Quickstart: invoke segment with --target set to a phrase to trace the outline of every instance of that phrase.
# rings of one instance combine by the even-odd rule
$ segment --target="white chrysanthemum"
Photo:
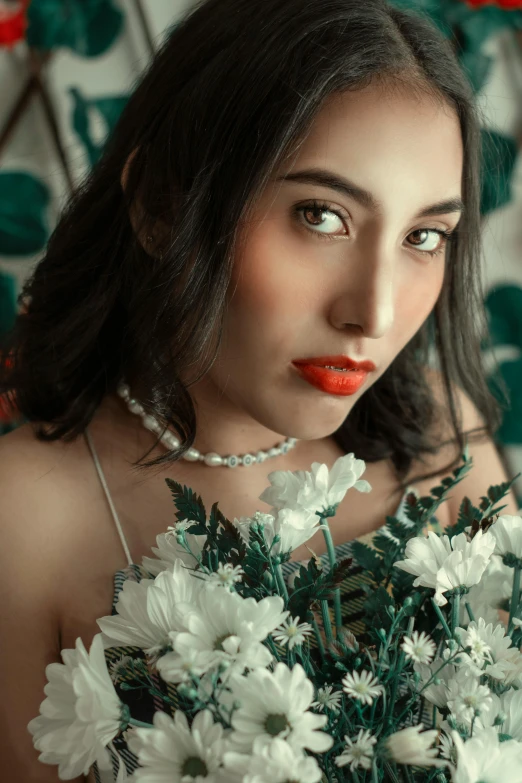
[[[427,664],[432,660],[436,650],[436,646],[429,635],[424,632],[414,631],[411,637],[405,636],[401,646],[407,658],[418,663]]]
[[[475,618],[482,617],[486,623],[498,624],[500,619],[499,610],[506,599],[511,598],[513,581],[513,568],[504,565],[500,556],[493,554],[489,563],[479,583],[471,587],[469,592],[460,606],[460,625],[467,625],[469,621],[469,616],[464,603],[469,603],[470,607]]]
[[[96,621],[102,631],[105,647],[121,645],[141,647],[148,655],[153,655],[170,645],[169,632],[184,629],[184,617],[186,606],[191,604],[203,587],[203,582],[195,577],[193,571],[185,567],[181,560],[177,560],[171,570],[162,571],[154,580],[145,579],[138,583],[129,580],[125,581],[116,605],[117,615],[100,618]]]
[[[511,689],[503,694],[500,699],[501,705],[501,711],[506,716],[500,728],[500,732],[508,735],[517,741],[522,742],[522,690],[515,690]]]
[[[360,672],[354,671],[345,675],[342,682],[344,692],[349,696],[369,705],[373,704],[373,699],[381,695],[383,691],[383,687],[377,678],[373,676],[371,672],[364,670]]]
[[[484,709],[488,708],[492,701],[491,691],[487,686],[480,684],[480,679],[475,676],[465,668],[460,668],[452,679],[448,683],[448,694],[447,705],[450,710],[458,722],[465,725],[470,725],[475,715]]]
[[[258,602],[252,597],[246,599],[234,592],[211,589],[206,589],[201,591],[185,616],[186,631],[174,632],[170,635],[174,651],[186,661],[193,652],[197,653],[195,661],[204,672],[224,663],[228,665],[228,676],[235,671],[241,673],[246,668],[265,667],[272,661],[272,655],[267,647],[262,643],[288,615],[281,597],[271,596],[264,598]],[[158,668],[164,678],[165,672],[158,661]]]
[[[452,731],[452,738],[455,745],[457,756],[457,764],[456,769],[452,769],[452,783],[500,783],[500,781],[509,781],[509,783],[522,783],[522,743],[511,740],[500,743],[498,733],[493,729],[486,729],[464,743],[456,731]]]
[[[351,739],[346,734],[344,738],[345,746],[341,754],[335,758],[335,764],[340,767],[349,765],[351,771],[359,767],[363,769],[370,769],[372,764],[372,760],[374,753],[373,747],[376,743],[376,738],[372,736],[369,730],[360,729],[357,736]]]
[[[312,631],[312,627],[308,622],[299,623],[299,617],[294,618],[288,617],[282,625],[278,626],[272,634],[276,641],[283,645],[288,645],[289,650],[297,645],[301,645],[306,638]]]
[[[46,697],[40,706],[40,715],[29,722],[28,729],[32,735],[34,747],[40,752],[39,761],[59,765],[59,775],[62,780],[70,780],[87,773],[95,760],[102,769],[111,769],[110,755],[107,748],[119,732],[122,706],[107,670],[101,635],[97,633],[94,637],[88,654],[81,639],[77,638],[75,649],[65,649],[61,651],[63,663],[53,662],[46,667],[47,684],[44,689]]]
[[[200,571],[198,573],[199,577],[206,581],[210,586],[223,587],[230,590],[236,583],[241,581],[244,573],[243,569],[239,566],[234,566],[229,563],[224,564],[220,563],[216,572],[207,573]]]
[[[322,778],[322,772],[315,759],[294,748],[282,739],[274,738],[271,742],[256,749],[255,742],[253,755],[248,755],[231,752],[225,753],[225,763],[228,771],[239,776],[242,783],[287,783],[319,783]]]
[[[190,728],[186,716],[178,709],[173,718],[161,711],[155,711],[153,719],[153,728],[136,728],[129,741],[130,750],[137,756],[141,766],[133,774],[132,780],[139,783],[229,783],[230,777],[223,767],[223,756],[226,746],[223,736],[223,726],[214,722],[211,712],[207,710],[197,713]]]
[[[250,529],[253,524],[262,525],[264,537],[272,555],[285,554],[290,552],[307,542],[311,538],[321,529],[318,516],[302,509],[292,509],[287,508],[279,510],[274,509],[275,514],[266,514],[256,511],[252,517],[243,517],[233,519],[233,523],[246,543],[250,543]],[[274,545],[273,541],[276,535],[278,539]]]
[[[463,654],[461,658],[464,664],[471,668],[475,674],[484,673],[491,677],[502,681],[506,684],[518,683],[518,680],[522,674],[522,656],[518,649],[512,646],[511,637],[507,635],[505,627],[500,623],[487,625],[482,617],[476,621],[470,622],[466,630],[460,628],[456,629],[462,644],[466,647],[471,645],[477,647],[483,645],[487,652],[480,661],[474,659],[472,655]]]
[[[256,739],[258,748],[269,743],[276,737],[285,740],[297,750],[305,748],[316,753],[321,753],[329,749],[333,743],[332,737],[320,730],[327,722],[326,716],[318,715],[308,711],[313,699],[314,690],[302,667],[298,663],[291,669],[282,663],[277,663],[273,672],[259,668],[254,670],[245,676],[232,676],[228,682],[232,692],[227,697],[231,703],[237,702],[241,706],[233,712],[231,721],[233,729],[231,740],[241,752],[250,753]]]
[[[479,582],[487,566],[495,546],[495,540],[490,533],[480,530],[470,542],[465,533],[461,533],[450,539],[447,535],[438,536],[434,531],[430,531],[427,537],[421,535],[409,540],[406,547],[404,560],[395,562],[395,566],[416,576],[413,585],[430,587],[435,590],[434,600],[439,606],[446,605],[447,599],[442,593],[460,587],[469,587]]]
[[[449,761],[454,764],[456,763],[456,751],[454,743],[451,737],[451,735],[448,731],[444,730],[440,732],[439,739],[439,749],[441,758],[447,759]]]
[[[438,759],[438,749],[432,746],[438,736],[438,730],[423,731],[423,723],[406,728],[394,733],[387,738],[386,745],[392,757],[397,763],[421,767],[436,766],[446,766],[446,762]]]
[[[329,709],[335,713],[339,711],[340,703],[342,699],[342,693],[338,691],[333,692],[333,686],[329,685],[325,685],[324,688],[319,688],[317,691],[316,701],[312,702],[311,706],[321,712],[326,709]]]
[[[431,703],[440,709],[447,707],[448,693],[448,682],[456,676],[457,668],[454,664],[444,664],[444,659],[439,657],[428,665],[414,663],[414,671],[419,675],[420,681],[417,687],[417,692],[419,693]]]
[[[181,560],[188,568],[195,568],[207,538],[207,535],[196,535],[185,532],[187,528],[196,523],[185,521],[177,523],[175,527],[170,527],[166,533],[159,534],[156,539],[157,546],[151,548],[156,557],[143,557],[142,564],[147,571],[154,576],[158,575],[162,570],[171,570],[176,560]],[[189,548],[190,552],[178,541],[178,534],[184,531],[185,541]]]
[[[495,554],[503,556],[511,554],[518,558],[522,558],[522,517],[517,515],[507,515],[502,515],[488,528],[496,540]]]
[[[338,458],[329,472],[327,465],[315,462],[311,465],[311,471],[274,471],[268,475],[271,486],[264,490],[259,499],[278,509],[285,508],[302,508],[314,513],[340,503],[350,488],[354,488],[362,492],[372,491],[369,482],[359,479],[366,468],[364,460],[355,459],[353,452]]]
[[[169,652],[157,659],[156,664],[156,668],[164,681],[172,683],[184,683],[201,676],[205,673],[206,669],[196,650],[187,650],[183,656],[174,651]]]

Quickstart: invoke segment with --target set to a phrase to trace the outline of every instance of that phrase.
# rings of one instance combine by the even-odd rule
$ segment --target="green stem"
[[[520,597],[520,583],[521,569],[520,565],[516,565],[514,568],[513,584],[511,597],[509,618],[508,627],[508,633],[510,637],[514,626],[513,619],[518,609]]]
[[[331,571],[333,570],[337,562],[334,545],[329,526],[328,521],[326,517],[320,517],[320,523],[323,528],[322,532],[326,544],[328,557]],[[339,637],[342,626],[342,621],[341,600],[340,589],[338,586],[333,593],[334,609],[336,632],[336,636]]]
[[[323,662],[324,662],[326,657],[325,650],[321,634],[315,617],[312,617],[311,621],[310,621],[314,631],[315,639],[316,639],[320,655]]]
[[[432,596],[431,600],[433,607],[444,630],[448,638],[452,638],[452,634],[442,613],[439,607]]]
[[[128,723],[129,721],[129,724],[136,727],[145,728],[153,728],[153,725],[149,723],[143,722],[133,718],[129,718]]]
[[[455,638],[455,630],[460,624],[459,620],[460,614],[460,593],[458,591],[451,596],[452,609],[451,616],[451,627],[452,637]]]
[[[274,572],[280,595],[282,596],[287,605],[289,598],[287,589],[282,572],[281,564],[277,564],[274,568]]]
[[[330,644],[333,640],[333,635],[331,622],[330,618],[328,601],[326,599],[320,600],[323,625],[327,643]]]

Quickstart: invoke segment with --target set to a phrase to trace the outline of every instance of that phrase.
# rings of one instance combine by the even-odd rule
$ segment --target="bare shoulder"
[[[469,454],[473,461],[472,468],[462,481],[454,488],[446,504],[447,519],[442,524],[452,524],[456,521],[460,504],[467,495],[476,506],[482,495],[485,495],[490,485],[502,483],[512,478],[494,441],[482,430],[485,424],[484,418],[468,394],[455,383],[452,390],[461,429],[468,444]],[[436,414],[433,424],[433,436],[440,445],[436,453],[425,457],[421,463],[415,464],[413,473],[417,475],[430,472],[437,472],[433,478],[420,482],[421,493],[426,492],[437,483],[438,479],[450,474],[451,470],[448,466],[461,456],[453,428],[445,392],[442,373],[434,368],[426,368],[425,372],[431,389],[436,407]],[[516,514],[519,507],[513,490],[504,501],[506,505],[505,513]]]
[[[58,780],[55,768],[40,763],[27,728],[27,723],[38,714],[40,704],[44,697],[45,669],[48,664],[61,661],[58,600],[61,585],[60,570],[63,559],[62,545],[67,538],[61,501],[59,467],[73,450],[64,450],[62,444],[53,445],[37,441],[30,425],[25,425],[0,439],[0,637],[0,688],[4,710],[0,710],[0,755],[6,779],[27,781],[33,783],[50,783]]]

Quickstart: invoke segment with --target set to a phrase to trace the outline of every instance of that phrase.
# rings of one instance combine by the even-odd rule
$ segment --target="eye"
[[[329,204],[314,201],[309,203],[295,208],[295,212],[299,225],[314,234],[319,238],[328,240],[347,235],[346,225],[343,215],[338,211],[332,208]],[[342,229],[339,233],[339,228]]]
[[[431,256],[436,256],[444,252],[447,244],[452,238],[453,232],[440,229],[428,228],[422,228],[409,233],[408,237],[416,236],[417,240],[413,242],[413,246],[421,252],[429,254]],[[422,245],[428,245],[423,248]]]

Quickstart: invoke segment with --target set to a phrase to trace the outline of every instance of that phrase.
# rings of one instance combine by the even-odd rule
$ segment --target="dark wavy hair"
[[[499,425],[499,409],[485,382],[480,361],[480,339],[486,331],[480,276],[480,172],[479,131],[472,91],[447,40],[422,16],[395,8],[383,0],[264,0],[207,0],[197,5],[174,27],[134,90],[101,158],[69,201],[50,239],[45,255],[21,291],[19,302],[26,307],[1,345],[0,392],[8,393],[42,440],[73,439],[83,432],[102,400],[124,377],[145,409],[178,432],[182,446],[145,463],[142,456],[134,466],[149,467],[176,461],[192,445],[196,434],[196,410],[181,372],[201,361],[199,378],[210,367],[218,349],[228,285],[241,222],[247,218],[271,176],[295,154],[326,99],[333,94],[357,90],[374,83],[427,93],[458,114],[464,146],[462,189],[465,210],[454,239],[447,250],[444,286],[430,317],[384,373],[358,401],[334,437],[340,446],[369,462],[391,458],[398,479],[404,479],[412,463],[441,446],[429,434],[437,407],[423,368],[436,351],[456,441],[462,452],[464,443],[454,384],[465,390],[485,419],[484,431],[491,435]],[[124,189],[120,180],[124,169],[127,177]]]

